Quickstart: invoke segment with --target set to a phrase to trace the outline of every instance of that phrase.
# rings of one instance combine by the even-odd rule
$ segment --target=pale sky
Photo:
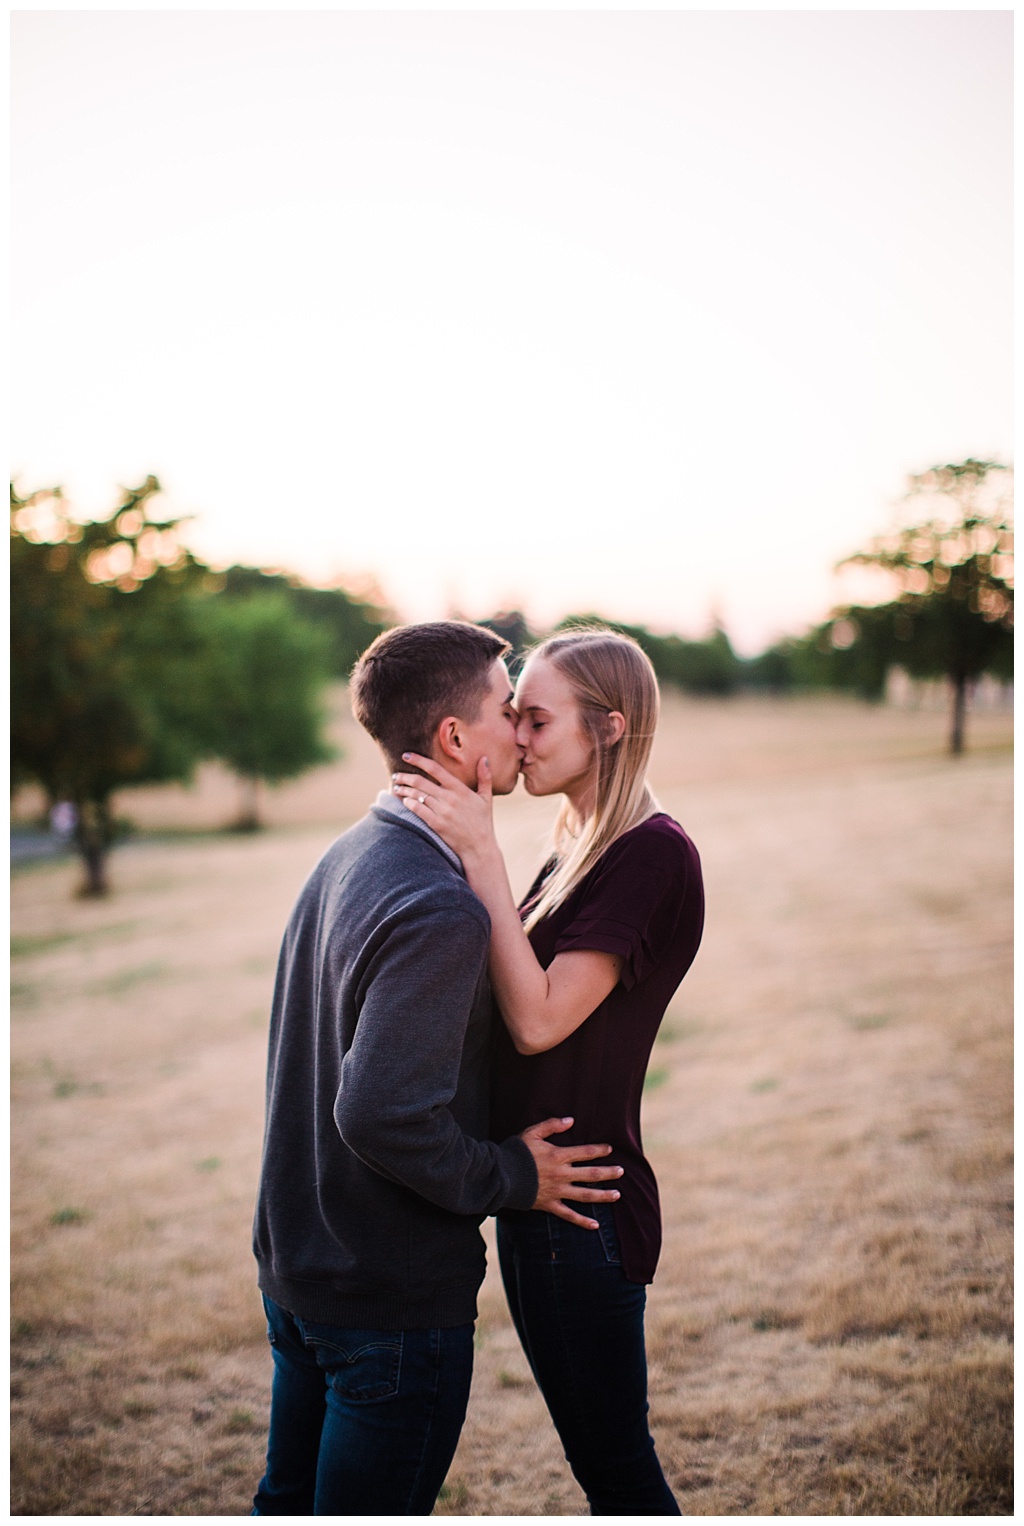
[[[540,625],[582,610],[699,635],[716,609],[744,652],[819,619],[853,585],[835,580],[831,563],[885,526],[908,473],[974,454],[1010,459],[1011,12],[23,12],[13,13],[13,466],[24,488],[61,481],[83,514],[108,511],[120,485],[158,474],[169,509],[196,514],[189,541],[209,561],[286,565],[316,582],[373,577],[405,619],[484,614],[516,604]]]

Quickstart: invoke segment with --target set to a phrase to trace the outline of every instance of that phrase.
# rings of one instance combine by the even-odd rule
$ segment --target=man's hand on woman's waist
[[[563,1199],[584,1202],[606,1202],[618,1200],[620,1194],[617,1190],[596,1188],[585,1184],[615,1180],[623,1175],[622,1167],[605,1164],[592,1166],[581,1163],[610,1155],[612,1147],[606,1144],[559,1147],[548,1142],[549,1136],[571,1128],[574,1120],[570,1118],[550,1119],[524,1130],[520,1136],[531,1152],[538,1174],[538,1191],[532,1210],[548,1212],[582,1227],[595,1230],[599,1227],[596,1220],[587,1218],[573,1210]]]

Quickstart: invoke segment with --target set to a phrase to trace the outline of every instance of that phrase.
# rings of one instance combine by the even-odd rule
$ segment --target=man
[[[393,795],[382,793],[368,815],[333,844],[308,879],[289,921],[279,962],[270,1029],[266,1132],[253,1240],[275,1362],[267,1468],[255,1498],[255,1514],[429,1514],[453,1457],[469,1396],[477,1292],[486,1266],[479,1221],[502,1208],[536,1209],[577,1220],[563,1200],[600,1201],[618,1194],[589,1185],[621,1175],[619,1168],[581,1165],[609,1153],[608,1145],[561,1149],[547,1140],[572,1121],[551,1119],[499,1144],[487,1140],[487,1065],[492,1009],[486,972],[489,920],[450,849]],[[392,772],[407,749],[431,756],[475,788],[479,758],[489,757],[496,794],[513,790],[520,769],[505,642],[487,630],[455,621],[393,629],[377,639],[358,662],[352,679],[353,711],[380,746]]]

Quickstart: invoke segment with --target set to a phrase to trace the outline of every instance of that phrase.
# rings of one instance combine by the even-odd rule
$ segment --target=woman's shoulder
[[[568,918],[555,948],[556,953],[575,948],[598,948],[622,954],[627,959],[619,979],[628,992],[666,959],[690,961],[703,919],[703,896],[700,866],[693,844],[678,822],[666,813],[658,812],[624,833],[609,846],[588,877],[578,887],[578,900],[566,903]]]
[[[648,864],[655,862],[684,865],[698,858],[696,847],[679,822],[667,813],[659,811],[625,832],[608,847],[606,857],[614,854],[619,859],[642,860]]]

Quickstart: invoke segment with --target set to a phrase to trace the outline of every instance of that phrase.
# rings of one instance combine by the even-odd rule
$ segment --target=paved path
[[[12,865],[45,858],[68,857],[73,852],[65,839],[43,830],[19,827],[11,829],[10,838],[10,860]]]

